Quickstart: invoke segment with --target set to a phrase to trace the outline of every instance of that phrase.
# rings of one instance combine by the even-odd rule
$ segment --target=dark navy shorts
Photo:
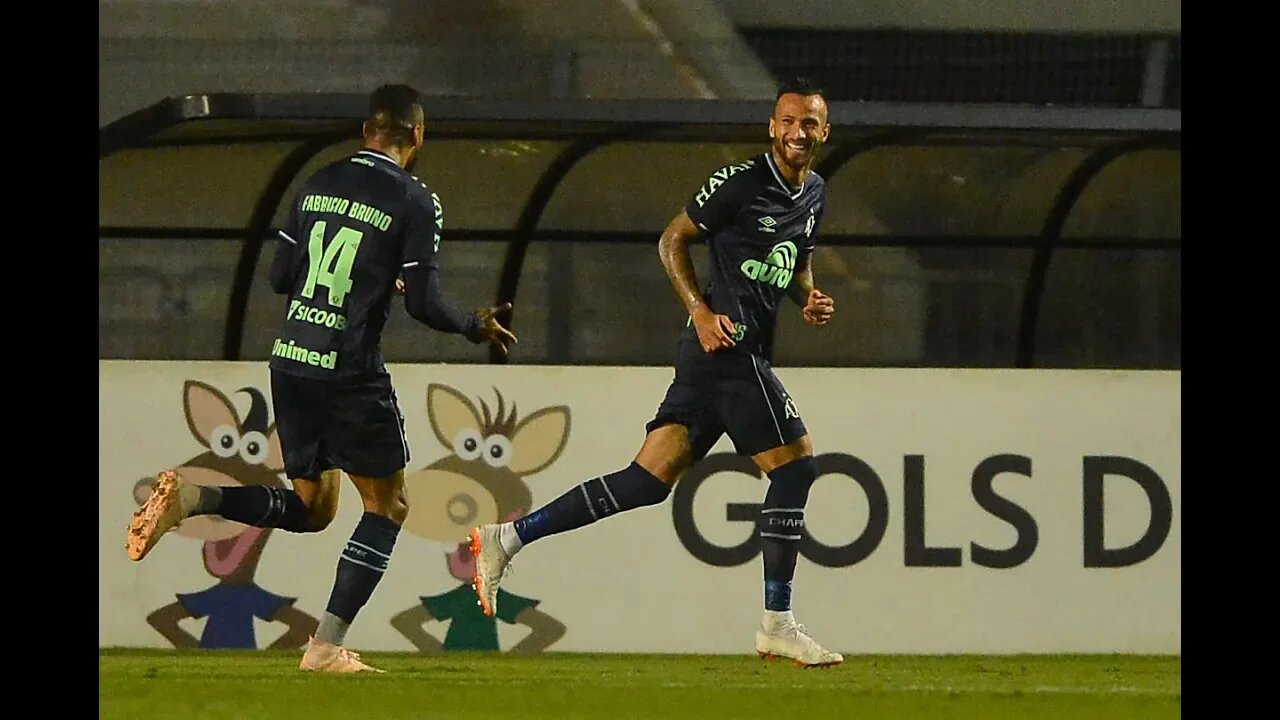
[[[273,407],[287,474],[290,479],[318,479],[320,473],[331,468],[340,468],[350,475],[384,478],[404,468],[409,463],[409,451],[404,430],[404,422],[389,375],[383,375],[361,380],[334,382],[301,377],[270,370]]]
[[[678,346],[674,378],[653,419],[646,426],[646,433],[668,424],[681,424],[688,427],[694,462],[704,457],[723,434],[727,433],[739,455],[750,456],[793,442],[806,435],[807,431],[794,403],[768,361],[744,352],[724,351],[705,353],[695,339],[682,338]]]

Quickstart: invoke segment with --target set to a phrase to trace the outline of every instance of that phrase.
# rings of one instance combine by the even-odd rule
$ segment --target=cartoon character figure
[[[296,599],[271,593],[255,584],[254,575],[271,529],[257,528],[207,515],[185,519],[173,532],[202,541],[203,568],[219,582],[204,591],[176,595],[177,601],[150,612],[147,622],[176,647],[257,649],[253,618],[285,624],[287,629],[269,648],[274,649],[300,648],[316,630],[318,620],[293,606]],[[284,485],[279,475],[284,464],[274,423],[268,424],[267,403],[262,393],[251,386],[240,390],[252,398],[248,414],[242,422],[231,400],[210,385],[188,379],[184,386],[184,405],[188,429],[206,450],[175,468],[186,481],[200,485]],[[199,640],[178,625],[182,619],[208,617]],[[134,485],[133,494],[140,506],[146,499],[156,479],[145,478]]]
[[[499,589],[496,619],[484,616],[471,585],[476,567],[465,538],[471,526],[516,518],[530,509],[533,495],[523,478],[549,467],[563,451],[569,437],[570,417],[567,406],[545,407],[518,421],[515,405],[507,416],[502,395],[496,391],[498,404],[494,415],[482,399],[483,416],[465,396],[446,385],[430,384],[427,393],[428,412],[434,435],[451,453],[423,469],[405,476],[410,510],[403,529],[430,540],[459,544],[445,556],[449,573],[462,584],[444,594],[420,597],[420,602],[394,616],[391,624],[422,652],[461,650],[500,650],[497,621],[525,626],[531,632],[509,650],[518,654],[543,651],[563,636],[566,625],[538,608],[540,601]],[[431,620],[450,621],[443,643],[423,628]]]

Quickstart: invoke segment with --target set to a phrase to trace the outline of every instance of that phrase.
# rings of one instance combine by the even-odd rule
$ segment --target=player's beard
[[[775,138],[773,145],[775,157],[792,169],[799,171],[806,169],[810,164],[816,150],[816,143],[810,144],[804,152],[797,153],[787,146],[783,138]]]

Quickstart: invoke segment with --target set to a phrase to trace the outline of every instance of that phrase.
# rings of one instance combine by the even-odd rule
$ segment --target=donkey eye
[[[232,426],[223,425],[215,428],[212,432],[210,438],[210,448],[217,457],[228,458],[234,456],[237,452],[240,441],[240,436]]]
[[[454,450],[458,457],[464,460],[474,460],[481,456],[482,448],[482,439],[478,431],[472,428],[468,428],[460,431],[454,439]]]
[[[242,459],[249,464],[260,464],[264,462],[269,452],[268,442],[264,434],[258,431],[249,431],[243,435],[240,443],[239,452]]]
[[[486,463],[493,467],[503,467],[507,465],[510,459],[512,447],[509,439],[502,435],[492,435],[484,439],[484,459]]]

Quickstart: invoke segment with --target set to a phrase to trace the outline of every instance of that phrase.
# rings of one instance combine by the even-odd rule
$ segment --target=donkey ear
[[[228,426],[238,432],[240,420],[234,406],[225,395],[212,386],[193,380],[187,380],[184,385],[184,404],[187,423],[192,435],[207,448],[211,447],[211,438],[214,430],[221,426]]]
[[[483,425],[476,407],[461,393],[443,384],[431,383],[427,390],[427,409],[432,430],[441,444],[451,450],[459,432],[464,429],[478,429]]]
[[[511,435],[512,450],[511,461],[508,466],[517,475],[533,474],[547,467],[555,461],[565,448],[570,432],[570,415],[568,406],[555,406],[541,409],[531,414],[519,423]]]

